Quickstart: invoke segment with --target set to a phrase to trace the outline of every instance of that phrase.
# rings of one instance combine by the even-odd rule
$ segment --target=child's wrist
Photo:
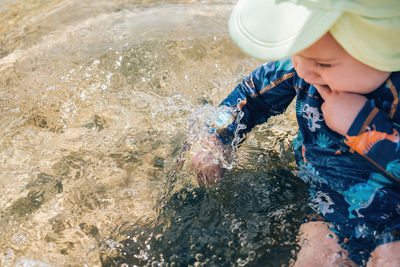
[[[216,114],[213,118],[206,122],[206,126],[211,134],[219,134],[222,130],[227,128],[230,124],[234,122],[234,117],[231,111],[225,110],[218,110]]]

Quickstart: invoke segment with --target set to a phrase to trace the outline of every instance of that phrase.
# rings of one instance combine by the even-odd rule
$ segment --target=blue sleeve
[[[271,116],[283,113],[296,95],[296,92],[293,80],[295,73],[291,60],[287,59],[282,61],[270,62],[260,67],[254,71],[237,86],[220,105],[231,107],[237,110],[241,117],[240,122],[237,121],[229,125],[223,131],[225,136],[233,136],[239,123],[246,127],[240,128],[238,133],[242,137],[244,133],[249,132],[255,125],[263,123]]]
[[[346,136],[345,142],[351,149],[367,159],[384,173],[396,180],[400,181],[400,110],[398,104],[398,100],[400,81],[396,89],[390,78],[386,84],[393,94],[393,101],[390,108],[386,111],[378,107],[374,99],[370,99],[364,106],[351,126]]]

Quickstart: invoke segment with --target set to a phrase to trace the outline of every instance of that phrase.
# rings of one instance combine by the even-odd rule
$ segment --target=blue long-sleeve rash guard
[[[291,59],[281,61],[271,62],[263,65],[251,73],[249,77],[245,78],[221,104],[241,110],[244,115],[240,122],[248,127],[238,132],[242,135],[248,132],[256,125],[265,122],[271,116],[283,113],[296,96],[296,112],[299,129],[298,135],[293,142],[296,160],[305,181],[316,186],[323,186],[345,195],[347,191],[357,184],[364,183],[378,189],[384,186],[400,189],[400,117],[399,106],[400,72],[393,72],[384,84],[371,93],[366,95],[368,101],[362,109],[351,126],[346,136],[342,136],[329,128],[325,123],[321,107],[323,100],[313,85],[309,84],[300,78],[293,67]],[[233,134],[237,125],[233,122],[223,132]],[[350,217],[359,215],[353,211],[349,209]]]

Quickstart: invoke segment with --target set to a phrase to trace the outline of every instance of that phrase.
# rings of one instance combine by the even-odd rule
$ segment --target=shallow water
[[[179,169],[175,168],[190,124],[191,113],[206,104],[217,105],[247,73],[261,64],[242,53],[230,40],[226,25],[233,1],[28,1],[0,1],[0,238],[0,266],[110,266],[124,263],[154,266],[165,264],[185,265],[286,265],[295,257],[297,225],[301,218],[305,193],[303,186],[293,174],[293,156],[288,145],[296,131],[292,109],[255,130],[239,150],[234,168],[227,173],[221,185],[213,188],[199,188],[186,163]],[[136,243],[131,240],[134,235],[140,236]],[[191,157],[188,150],[183,157]]]

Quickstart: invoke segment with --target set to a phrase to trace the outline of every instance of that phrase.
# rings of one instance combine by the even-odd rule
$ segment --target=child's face
[[[327,87],[333,91],[363,94],[370,93],[376,89],[389,77],[390,73],[377,70],[362,63],[348,54],[332,36],[329,32],[312,45],[292,57],[293,64],[299,76],[307,82],[311,84],[315,84]]]

